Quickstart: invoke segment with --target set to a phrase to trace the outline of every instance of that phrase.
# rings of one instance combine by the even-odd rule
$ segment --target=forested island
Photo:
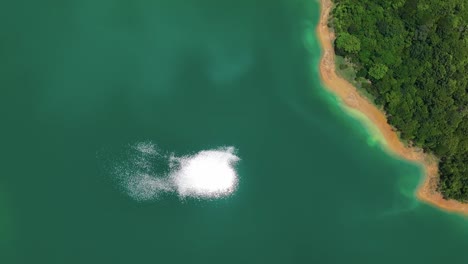
[[[440,179],[438,189],[445,198],[468,202],[468,18],[468,3],[464,0],[334,0],[335,4],[330,22],[336,33],[335,48],[336,54],[344,58],[338,67],[342,70],[351,68],[354,74],[346,76],[378,105],[383,107],[389,123],[399,131],[401,139],[411,146],[420,147],[426,152],[435,154],[440,160],[439,165]]]

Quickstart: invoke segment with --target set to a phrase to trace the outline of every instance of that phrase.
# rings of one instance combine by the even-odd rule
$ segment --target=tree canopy
[[[350,53],[356,53],[360,51],[360,40],[356,37],[347,33],[343,33],[336,39],[336,43],[337,47],[342,49]]]
[[[375,79],[378,80],[382,79],[384,77],[388,70],[388,68],[386,65],[379,63],[377,63],[369,69],[369,75]]]
[[[465,0],[335,0],[336,5],[333,11],[333,25],[337,36],[335,47],[337,53],[348,58],[355,67],[356,77],[369,79],[372,85],[362,85],[375,99],[376,104],[384,106],[389,122],[401,132],[402,139],[433,153],[440,158],[440,180],[439,189],[445,197],[464,201],[468,201],[468,23],[468,6]]]

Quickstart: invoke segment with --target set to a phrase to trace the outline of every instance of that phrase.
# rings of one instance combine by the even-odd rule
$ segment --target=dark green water
[[[0,263],[360,263],[468,263],[468,220],[442,212],[417,201],[413,194],[421,175],[417,166],[394,159],[385,154],[359,122],[344,113],[335,99],[322,89],[317,69],[320,51],[314,32],[320,8],[314,0],[226,1],[163,0],[153,1],[130,0],[34,1],[21,0],[0,2],[0,108],[2,115],[0,185]],[[98,153],[104,149],[120,149],[131,142],[152,141],[163,149],[184,155],[221,146],[234,146],[241,161],[236,165],[240,180],[237,191],[230,197],[218,200],[179,199],[174,194],[152,202],[136,202],[120,191],[103,169]]]

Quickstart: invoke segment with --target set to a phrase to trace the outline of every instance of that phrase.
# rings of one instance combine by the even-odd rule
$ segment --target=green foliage
[[[336,6],[333,11],[333,23],[337,36],[336,43],[336,52],[350,60],[355,67],[356,77],[370,79],[373,83],[361,86],[375,98],[375,102],[383,106],[388,116],[389,122],[401,132],[402,139],[424,148],[425,151],[432,152],[440,158],[440,167],[441,179],[439,188],[445,197],[468,201],[468,25],[468,6],[465,0],[335,0]]]
[[[369,75],[375,79],[378,80],[382,79],[384,77],[388,70],[388,68],[386,65],[379,63],[377,63],[369,69]]]
[[[337,37],[336,42],[337,47],[347,52],[352,53],[358,53],[361,48],[361,44],[359,39],[358,38],[347,33],[342,33]]]

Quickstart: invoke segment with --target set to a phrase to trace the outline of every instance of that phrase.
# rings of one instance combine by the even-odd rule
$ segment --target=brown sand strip
[[[420,149],[405,147],[394,130],[388,123],[385,114],[364,97],[360,95],[354,86],[336,74],[335,69],[335,56],[332,43],[335,35],[329,29],[327,23],[333,4],[331,0],[321,0],[321,15],[319,24],[317,27],[317,32],[323,51],[320,67],[321,78],[326,87],[341,99],[347,107],[357,110],[366,116],[380,131],[387,143],[387,148],[390,153],[411,161],[417,162],[423,165],[426,174],[424,180],[417,190],[417,197],[421,200],[444,210],[468,215],[468,204],[459,202],[454,200],[445,200],[437,190],[438,178],[438,164],[434,157],[424,154]]]

